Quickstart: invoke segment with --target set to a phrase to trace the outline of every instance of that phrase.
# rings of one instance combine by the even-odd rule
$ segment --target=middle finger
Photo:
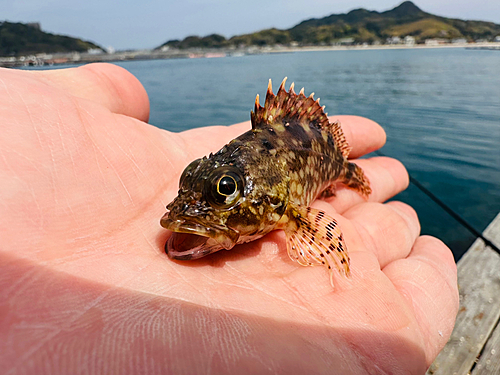
[[[372,192],[368,198],[368,202],[384,202],[407,188],[409,181],[408,173],[402,163],[395,159],[387,157],[374,157],[369,159],[362,159],[356,160],[356,164],[360,166],[363,170],[370,183]],[[325,200],[332,204],[336,211],[342,214],[349,209],[360,203],[366,202],[366,199],[357,192],[343,186],[339,186],[335,196]]]

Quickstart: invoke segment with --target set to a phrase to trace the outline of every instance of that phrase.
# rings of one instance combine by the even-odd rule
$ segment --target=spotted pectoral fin
[[[333,269],[337,269],[343,276],[350,277],[350,261],[342,233],[337,222],[323,211],[309,207],[305,208],[298,207],[291,210],[290,225],[285,229],[287,240],[287,246],[288,254],[292,260],[296,261],[300,264],[306,266],[321,264],[329,268],[332,285],[333,285]]]

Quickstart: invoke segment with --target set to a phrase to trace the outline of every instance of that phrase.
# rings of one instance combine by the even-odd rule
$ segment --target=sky
[[[39,22],[43,31],[76,37],[93,42],[105,48],[112,47],[118,50],[154,48],[171,39],[181,39],[189,35],[198,35],[203,36],[215,33],[228,37],[272,27],[287,29],[306,19],[323,17],[336,13],[345,13],[353,9],[362,8],[379,11],[389,10],[400,4],[403,0],[307,0],[216,0],[89,0],[0,0],[0,21],[21,22]],[[490,21],[500,24],[500,0],[414,0],[415,4],[424,11],[444,17]]]

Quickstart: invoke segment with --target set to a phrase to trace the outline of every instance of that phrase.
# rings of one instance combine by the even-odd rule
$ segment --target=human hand
[[[259,240],[191,262],[171,261],[162,250],[169,233],[158,225],[167,205],[176,195],[180,173],[191,160],[212,152],[251,127],[248,122],[228,127],[201,128],[175,134],[146,125],[149,113],[148,97],[139,82],[125,71],[111,65],[95,64],[73,69],[39,72],[0,69],[0,208],[0,362],[5,373],[67,374],[72,373],[340,373],[344,374],[385,373],[423,373],[450,336],[458,306],[456,268],[449,248],[432,237],[419,237],[419,222],[412,208],[400,202],[381,203],[405,188],[409,181],[403,165],[391,158],[358,159],[374,190],[368,202],[349,189],[339,189],[335,197],[313,203],[339,221],[351,256],[351,279],[335,278],[335,290],[331,287],[327,271],[322,267],[302,267],[288,259],[283,232],[275,231]],[[383,129],[368,119],[338,115],[355,158],[381,147],[385,141]]]

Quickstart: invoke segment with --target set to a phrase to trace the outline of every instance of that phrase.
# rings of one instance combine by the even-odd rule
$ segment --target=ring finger
[[[352,250],[356,251],[357,245],[374,253],[378,260],[381,268],[395,260],[405,258],[410,252],[420,232],[420,226],[417,215],[413,209],[408,205],[401,202],[390,202],[385,204],[375,203],[369,203],[357,205],[346,211],[343,215],[346,219],[350,220],[350,226],[345,226],[346,238],[349,236],[353,241],[358,241],[358,244],[353,243]]]

